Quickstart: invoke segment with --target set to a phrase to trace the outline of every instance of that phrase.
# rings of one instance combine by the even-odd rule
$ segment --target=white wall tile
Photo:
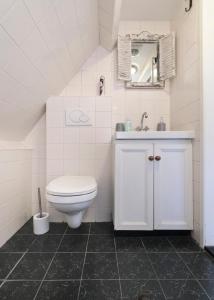
[[[96,127],[111,127],[111,113],[109,112],[96,112]]]
[[[79,130],[79,140],[81,144],[86,144],[95,143],[95,129],[92,127],[80,127]]]
[[[63,158],[66,159],[78,159],[79,157],[79,145],[77,144],[64,144],[63,147]]]
[[[112,110],[112,98],[110,97],[96,97],[96,111],[107,112]]]
[[[1,195],[0,204],[1,208],[0,217],[0,247],[31,217],[31,189],[32,185],[31,178],[32,173],[31,160],[32,155],[31,150],[18,150],[15,149],[11,150],[0,150],[0,191]],[[34,172],[35,170],[35,164],[34,166]]]
[[[70,175],[70,176],[74,175],[78,175],[79,173],[79,160],[75,159],[64,159],[63,162],[63,174],[66,175]]]
[[[111,129],[109,128],[96,128],[96,143],[99,144],[111,143],[112,135]]]
[[[66,127],[64,128],[63,129],[63,143],[66,144],[74,144],[79,143],[79,131],[80,131],[78,127]]]

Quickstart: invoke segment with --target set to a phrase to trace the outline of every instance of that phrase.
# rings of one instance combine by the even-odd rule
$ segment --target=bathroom
[[[0,248],[0,299],[76,299],[80,300],[159,299],[214,299],[214,254],[213,183],[212,176],[214,164],[212,75],[214,43],[211,38],[214,32],[213,15],[214,4],[207,0],[0,0],[0,85]],[[132,81],[140,66],[135,62],[136,40],[144,42],[144,47],[154,45],[158,60],[154,60],[156,80]],[[171,55],[165,57],[170,63],[167,80],[159,80],[165,65],[163,60],[167,45],[163,41],[167,36]],[[42,218],[38,215],[41,196]],[[74,206],[79,198],[81,207]]]

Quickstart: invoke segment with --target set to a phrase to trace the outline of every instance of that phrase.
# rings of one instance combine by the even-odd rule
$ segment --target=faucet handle
[[[147,126],[145,126],[143,130],[146,131],[148,131],[150,128]]]

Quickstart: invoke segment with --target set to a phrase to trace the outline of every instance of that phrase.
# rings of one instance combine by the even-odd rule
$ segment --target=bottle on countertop
[[[125,123],[125,131],[132,131],[132,124],[131,120],[127,119]]]
[[[157,125],[157,131],[166,131],[166,124],[163,119],[163,116],[162,118],[161,116],[160,121]]]

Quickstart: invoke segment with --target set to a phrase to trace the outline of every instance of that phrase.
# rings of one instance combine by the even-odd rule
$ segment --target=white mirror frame
[[[131,39],[131,42],[144,43],[148,43],[148,42],[152,43],[156,43],[159,45],[159,39],[165,36],[165,35],[152,34],[146,31],[143,31],[139,34],[125,35]],[[135,88],[154,89],[163,89],[165,86],[165,81],[161,81],[154,83],[138,82],[126,81],[125,86],[126,84],[126,88]],[[159,56],[159,46],[158,47],[158,58]]]

